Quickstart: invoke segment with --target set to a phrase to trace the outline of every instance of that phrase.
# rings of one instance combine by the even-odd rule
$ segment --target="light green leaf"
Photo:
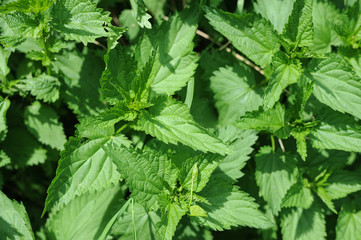
[[[273,222],[264,215],[258,208],[258,204],[255,203],[253,198],[246,193],[233,186],[232,185],[217,178],[211,178],[210,181],[200,194],[206,198],[210,204],[200,203],[197,204],[204,210],[208,217],[198,217],[194,219],[198,222],[198,224],[211,229],[216,230],[230,229],[231,227],[244,226],[259,228],[268,228],[273,226]]]
[[[115,143],[109,143],[103,148],[117,166],[118,170],[126,181],[132,194],[131,196],[139,202],[146,206],[149,209],[158,209],[158,202],[161,196],[161,193],[170,189],[170,186],[174,186],[176,179],[173,177],[177,175],[171,161],[167,159],[167,156],[151,150],[146,151],[142,151],[129,146],[123,147]]]
[[[213,27],[232,42],[233,46],[246,55],[246,56],[257,64],[263,66],[268,65],[271,61],[273,54],[278,51],[280,46],[278,38],[274,32],[271,24],[266,20],[255,14],[249,14],[240,16],[231,14],[217,9],[205,8],[206,14],[205,16]]]
[[[117,222],[114,225],[111,231],[111,234],[123,240],[134,240],[134,234],[133,224],[135,225],[136,235],[138,239],[142,239],[159,240],[161,239],[158,234],[156,225],[160,222],[161,219],[158,212],[152,211],[147,210],[144,206],[136,202],[135,202],[133,206],[129,204],[124,214],[118,218]]]
[[[282,52],[277,52],[272,59],[273,70],[274,70],[272,74],[268,85],[265,91],[263,102],[263,105],[266,110],[273,107],[274,105],[279,99],[282,93],[283,89],[292,84],[297,82],[302,73],[302,69],[301,62],[297,59],[290,59],[287,55]]]
[[[158,46],[159,60],[155,64],[156,73],[154,81],[152,84],[152,90],[159,94],[165,94],[172,95],[186,85],[188,81],[192,78],[197,67],[197,62],[198,58],[193,50],[194,45],[193,41],[198,25],[198,19],[199,13],[198,6],[193,6],[184,10],[178,14],[177,13],[167,21],[163,22],[158,31],[157,34],[152,35],[151,40],[153,47]]]
[[[355,73],[350,66],[340,55],[332,54],[327,58],[320,60],[312,60],[308,67],[308,69],[315,81],[313,95],[321,102],[327,105],[333,109],[343,113],[345,112],[353,115],[361,119],[361,80]]]
[[[262,103],[262,100],[259,92],[255,87],[255,83],[254,74],[249,67],[244,64],[221,68],[217,71],[214,74],[210,79],[211,83],[211,88],[215,94],[215,104],[218,110],[219,122],[220,125],[227,125],[231,124],[245,114],[245,112],[257,110]]]
[[[30,37],[35,38],[39,37],[40,32],[41,28],[38,21],[34,15],[29,15],[22,12],[15,12],[0,16],[0,20],[4,23],[2,35],[0,38],[0,42],[7,48],[18,46],[20,44]]]
[[[119,22],[120,22],[122,26],[126,27],[128,29],[125,33],[125,35],[129,38],[130,42],[134,42],[136,39],[140,31],[140,28],[138,24],[137,25],[137,21],[132,12],[133,11],[129,9],[125,9],[124,11],[123,9],[119,17]]]
[[[257,154],[255,159],[256,163],[256,170],[255,175],[257,183],[260,189],[259,193],[266,201],[269,205],[273,213],[273,214],[277,215],[281,208],[282,200],[292,185],[296,183],[298,171],[297,172],[296,161],[292,155],[282,153],[280,149],[277,150],[277,152],[272,152],[272,147],[266,146],[261,148]]]
[[[120,209],[122,205],[120,188],[117,186],[110,186],[109,188],[90,193],[89,192],[75,198],[58,211],[54,211],[50,215],[46,225],[48,230],[51,234],[51,239],[55,240],[72,239],[82,240],[95,239],[105,239],[108,231],[115,221]]]
[[[224,155],[230,152],[229,148],[221,141],[214,136],[208,131],[194,121],[186,105],[175,100],[169,97],[161,96],[153,101],[153,106],[149,108],[149,111],[142,110],[137,123],[137,129],[142,130],[151,135],[166,143],[171,143],[176,144],[179,142],[200,151],[217,153]]]
[[[7,50],[2,47],[0,47],[0,82],[4,81],[6,79],[6,75],[10,72],[10,68],[8,66],[8,60],[10,56],[11,52]]]
[[[11,200],[0,190],[0,238],[3,239],[21,240],[25,239],[28,240],[35,239],[27,213],[25,207],[20,202],[20,204],[15,200]]]
[[[307,149],[306,138],[310,133],[311,129],[307,128],[299,131],[297,129],[293,129],[292,134],[292,135],[296,140],[297,151],[300,155],[302,159],[302,160],[306,161],[307,153]]]
[[[321,118],[321,124],[317,127],[313,129],[309,136],[312,142],[312,144],[315,148],[328,149],[336,149],[346,151],[350,151],[361,152],[361,129],[359,125],[352,119],[345,115],[337,112],[331,111],[326,111]]]
[[[285,196],[282,201],[281,207],[298,207],[306,209],[310,208],[314,200],[314,198],[310,188],[308,185],[308,181],[303,180],[303,183],[295,183],[287,192]]]
[[[200,154],[200,155],[186,159],[183,163],[180,171],[179,178],[181,184],[183,188],[187,189],[190,191],[192,187],[194,192],[198,192],[202,190],[206,185],[210,177],[213,172],[219,165],[222,159],[218,156],[213,154]],[[193,170],[195,164],[197,164],[198,174],[195,176],[193,176]]]
[[[297,46],[298,47],[310,46],[313,42],[313,33],[314,35],[312,16],[313,0],[295,0],[292,12],[285,27],[283,31],[283,37],[285,41],[287,41],[295,50]]]
[[[265,111],[261,107],[258,111],[249,112],[234,124],[237,128],[246,129],[265,130],[271,132],[275,132],[285,126],[285,110],[284,106],[279,103],[277,103],[274,108],[269,109]]]
[[[52,4],[55,0],[18,0],[16,1],[5,1],[6,4],[0,7],[0,13],[3,13],[2,14],[11,12],[16,11],[22,12],[39,14],[40,13],[44,13]]]
[[[314,36],[314,41],[310,48],[314,51],[322,53],[331,52],[331,46],[338,46],[342,44],[342,41],[339,36],[334,30],[335,20],[338,19],[340,14],[338,9],[334,6],[332,2],[314,1],[313,5],[313,9],[312,16],[313,14]]]
[[[282,216],[281,222],[282,232],[283,239],[304,240],[315,239],[321,240],[326,238],[326,226],[325,217],[322,211],[322,208],[316,206],[312,206],[311,208],[307,209],[297,208],[293,208],[285,212]]]
[[[324,187],[318,186],[315,192],[325,204],[333,213],[337,214],[337,212],[331,198],[325,190]]]
[[[337,171],[332,173],[332,175],[328,178],[327,183],[327,184],[324,188],[328,196],[332,199],[337,199],[345,197],[349,194],[361,190],[361,178],[360,174],[353,172],[343,170],[341,171]]]
[[[207,217],[207,215],[204,210],[205,209],[203,209],[198,205],[192,205],[192,207],[191,205],[189,209],[190,211],[190,216],[203,217]]]
[[[64,36],[66,40],[70,40],[81,41],[85,45],[89,42],[93,42],[96,38],[108,36],[109,34],[105,31],[106,27],[104,26],[110,25],[111,17],[109,16],[109,12],[105,12],[101,9],[96,7],[96,4],[89,0],[65,0],[61,1],[56,1],[52,8],[51,14],[52,18],[51,25],[53,29],[57,31]]]
[[[121,120],[125,120],[130,121],[136,119],[136,113],[127,109],[124,105],[120,104],[106,110],[97,116],[86,116],[79,119],[80,124],[77,125],[77,133],[79,137],[94,138],[104,137],[113,135],[115,132],[114,125]]]
[[[252,1],[255,12],[256,12],[262,15],[263,17],[271,22],[275,30],[280,34],[281,34],[288,20],[290,13],[291,15],[293,4],[294,4],[294,0],[258,0],[257,2],[253,2]]]
[[[185,211],[181,206],[176,203],[171,203],[166,206],[165,211],[162,216],[159,228],[159,233],[163,240],[169,240],[173,239],[173,236],[176,230],[176,228],[183,215],[187,214],[186,213],[186,209]]]
[[[219,138],[225,142],[232,142],[230,147],[234,149],[233,153],[232,153],[224,158],[218,167],[213,173],[212,176],[227,182],[233,184],[240,178],[244,175],[241,170],[246,164],[246,162],[250,159],[250,155],[253,150],[252,146],[256,143],[257,137],[256,131],[250,130],[245,131],[238,129],[233,126],[228,126],[220,129],[219,132]]]
[[[5,151],[1,149],[0,152],[0,168],[5,166],[11,163],[11,159],[10,158],[5,152]],[[1,187],[3,182],[2,177],[0,172],[0,187]]]
[[[120,179],[120,175],[117,170],[115,165],[105,152],[102,147],[109,143],[116,143],[128,146],[131,143],[123,136],[116,136],[114,137],[106,137],[90,140],[82,144],[81,141],[75,138],[70,138],[65,146],[65,150],[61,153],[61,157],[57,171],[56,176],[49,187],[44,212],[55,206],[57,209],[63,205],[68,203],[75,197],[85,193],[100,190],[108,187],[112,184],[116,184]]]
[[[8,99],[3,99],[0,95],[0,141],[2,141],[5,139],[7,132],[6,115],[7,111],[10,106],[10,100]]]
[[[40,76],[33,78],[22,80],[22,82],[24,85],[24,90],[28,91],[39,100],[43,100],[45,102],[55,102],[59,97],[59,93],[60,83],[57,78],[44,74],[40,75]]]
[[[63,97],[69,108],[73,110],[75,114],[83,116],[86,115],[94,115],[100,112],[105,107],[104,103],[99,100],[100,98],[99,89],[100,87],[99,80],[104,67],[102,58],[97,55],[97,52],[91,51],[83,53],[79,53],[78,51],[67,51],[60,55],[55,56],[57,60],[53,63],[64,75],[64,84],[61,85],[64,90]]]
[[[50,107],[41,103],[36,101],[32,105],[27,107],[24,114],[25,124],[27,128],[41,143],[46,144],[56,149],[60,150],[64,149],[64,145],[66,141],[66,138],[62,124],[62,123],[58,122],[58,116],[56,112]]]
[[[12,164],[16,168],[22,168],[26,166],[30,166],[45,162],[47,158],[47,151],[37,140],[33,135],[29,133],[25,127],[18,127],[14,128],[10,128],[6,138],[3,144],[5,152],[11,159]],[[21,149],[21,151],[18,150]]]
[[[143,0],[130,0],[131,6],[132,6],[133,14],[135,17],[140,27],[145,28],[143,27],[150,29],[152,28],[151,24],[149,21],[150,17],[151,19],[151,15],[150,15],[146,12],[147,10],[145,7]]]
[[[357,208],[351,204],[353,203],[345,202],[340,212],[337,220],[336,231],[336,240],[346,240],[350,239],[357,240],[361,240],[361,228],[358,226],[361,226],[361,210],[355,209]]]

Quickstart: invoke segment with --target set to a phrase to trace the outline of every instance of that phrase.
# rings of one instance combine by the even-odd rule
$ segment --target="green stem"
[[[192,78],[192,79],[188,81],[187,87],[186,98],[184,102],[188,107],[190,109],[192,104],[194,93],[194,78]]]
[[[41,39],[43,44],[44,50],[43,48],[47,61],[48,59],[50,63],[51,61],[50,53],[49,51],[47,41],[46,43],[47,34],[44,29],[42,35]],[[51,68],[48,66],[46,66],[47,74],[50,75],[51,75]]]
[[[272,149],[273,154],[275,151],[275,142],[274,137],[275,136],[271,135]]]

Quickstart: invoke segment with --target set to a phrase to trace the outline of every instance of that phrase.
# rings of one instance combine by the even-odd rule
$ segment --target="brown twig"
[[[281,148],[282,152],[285,152],[285,148],[281,139],[279,138],[278,137],[278,141]]]
[[[107,47],[101,43],[95,40],[93,43],[94,43],[94,44],[99,46],[105,50],[107,50]]]

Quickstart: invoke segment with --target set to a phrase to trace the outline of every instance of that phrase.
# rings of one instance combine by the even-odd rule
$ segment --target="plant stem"
[[[275,142],[274,137],[275,136],[271,135],[272,149],[273,154],[275,151]]]
[[[134,208],[134,199],[132,198],[132,217],[133,233],[133,239],[136,240],[137,240],[137,236],[135,223]]]

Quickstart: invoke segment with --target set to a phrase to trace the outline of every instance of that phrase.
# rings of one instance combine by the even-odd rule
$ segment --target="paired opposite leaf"
[[[186,105],[166,96],[161,96],[153,101],[154,105],[149,108],[149,111],[142,110],[138,120],[136,128],[142,130],[151,135],[166,143],[171,143],[176,144],[179,142],[200,151],[218,153],[222,155],[230,153],[229,149],[224,143],[194,121]]]
[[[55,206],[60,206],[68,203],[74,198],[86,192],[91,192],[105,188],[112,184],[116,184],[121,179],[115,165],[105,152],[102,147],[109,143],[113,143],[114,142],[128,146],[130,143],[122,136],[116,136],[114,137],[106,137],[90,140],[82,144],[81,141],[75,138],[71,138],[65,146],[65,150],[62,152],[57,171],[56,176],[49,187],[44,212]]]
[[[168,190],[170,185],[174,185],[175,181],[174,176],[175,172],[171,162],[165,155],[162,155],[154,151],[142,151],[129,146],[124,147],[114,143],[109,143],[108,145],[103,147],[106,152],[117,166],[117,170],[121,173],[122,177],[126,180],[133,197],[140,203],[144,205],[149,209],[158,209],[158,203],[162,192]]]
[[[97,38],[110,35],[105,29],[104,25],[110,25],[111,18],[108,12],[105,12],[101,9],[96,7],[96,4],[89,0],[65,0],[61,1],[56,1],[52,8],[51,14],[52,18],[51,25],[54,29],[64,36],[66,40],[70,40],[81,41],[85,45],[89,42],[93,42]]]
[[[25,122],[27,128],[41,143],[46,144],[50,146],[55,149],[62,150],[66,141],[66,138],[62,124],[58,120],[58,116],[56,112],[50,107],[39,102],[35,102],[30,106],[28,106],[24,114]]]
[[[292,12],[287,23],[285,28],[283,32],[283,37],[288,43],[294,47],[299,47],[310,46],[313,42],[313,23],[312,18],[313,0],[295,0]]]
[[[240,16],[215,9],[205,8],[206,15],[205,16],[213,27],[232,42],[233,46],[246,55],[246,56],[257,64],[264,66],[269,64],[275,52],[279,50],[280,45],[277,37],[273,30],[272,26],[269,22],[258,15],[250,14]]]
[[[250,68],[243,64],[239,65],[235,65],[232,67],[219,68],[219,70],[214,72],[214,76],[210,77],[211,84],[211,88],[215,94],[215,104],[218,110],[219,116],[219,124],[224,125],[231,124],[245,114],[245,112],[257,110],[262,102],[261,96],[255,87],[254,75]]]
[[[48,230],[51,234],[51,240],[75,239],[79,240],[98,239],[105,239],[109,230],[114,223],[122,205],[121,199],[120,188],[117,186],[109,186],[109,188],[90,193],[89,192],[75,198],[68,204],[58,211],[55,211],[50,214],[48,221],[46,225]]]
[[[313,93],[319,101],[327,105],[333,109],[343,113],[349,113],[361,119],[361,80],[354,72],[350,66],[340,55],[333,54],[324,59],[317,59],[312,60],[308,67],[308,70],[312,76],[315,82],[314,85],[314,89]]]
[[[260,195],[266,200],[274,214],[277,215],[281,208],[282,199],[284,198],[287,192],[290,188],[297,180],[297,174],[296,161],[292,155],[282,153],[278,148],[277,152],[273,152],[271,147],[265,146],[267,147],[262,147],[256,156],[256,171],[255,175],[257,183],[260,189]]]
[[[35,96],[37,100],[42,100],[45,102],[55,102],[59,97],[59,93],[60,83],[57,78],[44,74],[34,78],[24,80],[21,82],[25,84],[24,88],[26,91],[30,91],[31,95]]]
[[[300,60],[295,59],[290,59],[287,55],[282,52],[278,52],[272,59],[273,70],[274,70],[270,78],[270,81],[266,89],[263,101],[263,105],[266,110],[273,107],[274,105],[279,99],[282,93],[283,89],[292,84],[297,82],[302,72],[302,68]]]
[[[297,208],[293,208],[284,213],[281,220],[282,233],[283,239],[305,240],[314,239],[320,239],[318,240],[326,239],[326,226],[325,217],[323,213],[321,208],[317,206],[313,206],[308,209]]]
[[[11,239],[18,240],[27,239],[32,240],[30,239],[35,239],[28,216],[25,208],[23,204],[19,204],[16,200],[11,200],[0,190],[0,239]]]

